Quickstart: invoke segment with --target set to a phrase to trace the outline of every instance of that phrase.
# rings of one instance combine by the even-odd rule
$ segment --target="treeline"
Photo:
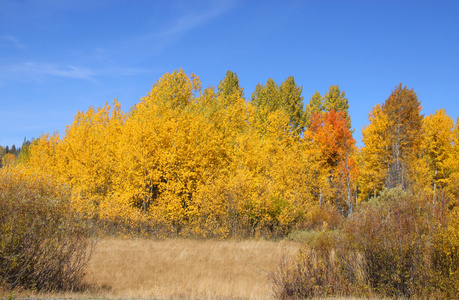
[[[415,92],[400,84],[381,105],[376,105],[369,115],[370,124],[363,129],[363,147],[358,149],[352,136],[348,99],[338,86],[333,86],[323,95],[317,91],[304,106],[301,88],[291,76],[278,85],[270,78],[264,85],[258,84],[249,101],[245,99],[236,74],[229,70],[216,89],[212,87],[203,89],[198,77],[180,70],[162,76],[153,86],[151,91],[127,112],[123,112],[118,101],[78,113],[63,135],[46,135],[34,140],[27,152],[15,166],[33,172],[48,174],[72,188],[72,203],[80,211],[97,220],[134,226],[141,224],[148,230],[163,234],[210,236],[275,236],[287,234],[295,229],[311,227],[353,214],[360,203],[376,197],[384,190],[399,187],[405,190],[415,190],[433,202],[442,197],[457,199],[459,183],[459,128],[443,109],[427,117],[420,114],[421,106]]]
[[[0,148],[0,168],[4,166],[11,166],[17,163],[25,162],[26,161],[28,156],[29,156],[29,147],[31,143],[31,141],[24,138],[24,143],[23,141],[22,147],[17,147],[13,144],[11,147],[7,146],[4,149],[1,145]]]

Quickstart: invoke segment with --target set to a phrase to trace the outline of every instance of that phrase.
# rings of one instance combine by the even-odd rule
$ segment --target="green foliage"
[[[310,128],[312,122],[312,118],[314,114],[323,113],[329,112],[333,110],[337,112],[341,111],[347,121],[347,125],[350,129],[351,125],[350,116],[348,111],[349,107],[348,99],[345,96],[345,92],[340,90],[338,85],[331,85],[328,91],[323,96],[317,91],[315,92],[307,105],[306,105],[304,114],[305,124],[306,128]]]
[[[291,129],[297,136],[303,132],[305,123],[303,106],[302,87],[298,87],[295,82],[294,77],[290,76],[278,86],[273,79],[269,78],[264,86],[258,83],[252,95],[251,102],[257,109],[258,116],[262,124],[266,123],[270,114],[279,110],[283,112],[288,118]]]
[[[323,106],[325,111],[329,111],[333,110],[337,112],[342,111],[345,117],[348,121],[348,127],[351,127],[350,117],[348,112],[349,106],[348,100],[345,96],[345,92],[340,90],[338,85],[330,85],[328,92],[324,95]]]
[[[72,290],[80,287],[83,276],[83,269],[89,258],[88,247],[91,243],[89,239],[89,228],[86,223],[71,207],[69,190],[64,187],[54,184],[52,180],[45,176],[34,176],[19,168],[12,169],[8,168],[0,171],[0,282],[11,287],[18,286],[40,290]]]
[[[311,119],[314,114],[325,112],[323,100],[321,94],[317,91],[316,91],[310,100],[306,105],[305,110],[305,125],[307,129],[309,129],[312,121]]]
[[[224,79],[219,83],[218,87],[217,96],[229,97],[231,95],[235,93],[239,93],[241,98],[242,96],[243,98],[243,88],[240,87],[239,80],[236,73],[232,72],[233,71],[228,70]]]
[[[30,152],[29,145],[24,143],[19,154],[17,158],[17,163],[27,164],[29,159],[30,159],[31,154]]]
[[[305,124],[304,115],[303,104],[302,87],[297,86],[293,76],[289,76],[284,82],[280,84],[280,96],[282,100],[283,104],[283,109],[289,117],[289,122],[293,130],[296,134],[300,134],[303,132]]]

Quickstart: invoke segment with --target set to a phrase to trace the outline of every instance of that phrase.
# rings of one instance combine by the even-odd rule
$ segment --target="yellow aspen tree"
[[[128,218],[128,215],[132,217],[132,212],[129,208],[129,203],[119,195],[121,183],[124,180],[121,165],[123,128],[125,124],[126,114],[122,111],[120,103],[115,99],[111,105],[106,104],[103,108],[99,108],[97,112],[100,122],[95,123],[100,127],[100,132],[98,138],[95,142],[98,146],[95,153],[100,153],[101,155],[97,161],[98,167],[95,181],[97,194],[100,200],[98,207],[98,213],[101,218],[110,217],[108,218],[121,217]]]
[[[107,104],[103,107],[95,109],[91,107],[85,112],[78,112],[72,124],[68,126],[60,144],[63,153],[59,156],[63,158],[61,165],[61,172],[67,181],[74,190],[79,193],[77,200],[82,209],[92,213],[100,213],[99,209],[101,204],[108,199],[111,191],[112,181],[116,176],[114,173],[115,160],[114,149],[119,136],[109,131],[110,125],[116,118],[116,122],[123,122],[123,120],[118,120],[121,115],[119,103],[115,100],[113,111],[111,106]]]
[[[2,164],[2,166],[7,167],[11,167],[15,164],[16,160],[16,156],[15,155],[11,153],[8,153],[4,155],[1,160]]]
[[[230,96],[234,94],[238,94],[242,99],[244,96],[242,87],[240,87],[239,80],[237,74],[229,70],[228,70],[224,79],[220,81],[219,85],[218,86],[217,96],[223,96],[224,99],[226,99]]]
[[[447,188],[448,193],[452,196],[452,199],[456,199],[453,204],[457,205],[458,203],[457,199],[459,199],[459,118],[458,118],[454,127],[453,136],[453,144],[451,152],[448,161],[447,165],[451,168],[450,172],[449,181]]]
[[[302,87],[297,86],[293,76],[291,76],[279,85],[276,84],[272,78],[268,79],[265,85],[257,84],[255,90],[252,95],[251,102],[257,109],[258,117],[260,120],[260,126],[265,126],[269,114],[277,110],[282,110],[288,117],[288,122],[290,126],[290,130],[294,132],[298,137],[303,132],[305,123],[303,106]]]
[[[194,201],[196,190],[210,178],[216,177],[221,167],[227,163],[226,156],[225,142],[220,141],[221,134],[209,119],[208,111],[205,107],[216,100],[213,92],[207,90],[199,96],[200,82],[194,75],[188,76],[182,70],[163,76],[153,87],[151,92],[132,109],[127,119],[125,129],[127,138],[125,142],[132,144],[130,153],[126,153],[125,157],[128,173],[126,184],[131,187],[124,189],[130,192],[129,198],[133,199],[133,204],[149,214],[156,219],[171,224],[178,234],[191,219],[199,218],[199,205]]]
[[[448,182],[450,173],[452,168],[449,166],[452,149],[454,122],[451,117],[447,115],[445,110],[441,109],[423,119],[422,126],[422,134],[420,150],[420,162],[416,165],[420,166],[424,165],[427,167],[425,176],[419,180],[427,181],[427,185],[426,188],[432,192],[435,200],[436,190],[445,186]],[[425,172],[417,172],[419,175]]]
[[[287,232],[297,221],[303,220],[313,204],[311,189],[314,177],[311,164],[313,155],[311,155],[309,146],[301,139],[297,139],[297,133],[289,128],[291,126],[287,119],[283,119],[279,117],[272,120],[272,125],[276,126],[278,130],[271,130],[269,135],[267,135],[269,148],[268,155],[270,159],[269,176],[273,182],[273,186],[271,198],[271,207],[269,213],[272,216],[275,223],[283,233]]]
[[[59,154],[61,153],[60,148],[60,137],[56,132],[52,135],[48,134],[43,135],[37,139],[32,144],[30,148],[30,155],[28,167],[31,172],[35,172],[41,174],[46,174],[53,177],[62,182],[67,183],[62,173],[62,170],[60,166],[61,159]]]
[[[378,104],[373,108],[368,117],[370,122],[368,126],[364,126],[362,130],[362,141],[364,145],[361,150],[361,165],[359,179],[360,192],[359,199],[362,200],[367,199],[370,197],[376,197],[384,185],[386,179],[391,158],[389,151],[389,133],[388,129],[390,125],[388,116],[383,113],[381,106]]]

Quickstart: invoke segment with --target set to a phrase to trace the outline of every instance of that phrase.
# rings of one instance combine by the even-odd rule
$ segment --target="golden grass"
[[[268,273],[276,268],[282,255],[297,253],[300,243],[285,241],[245,240],[240,241],[226,240],[221,241],[211,240],[173,239],[159,240],[137,239],[104,239],[99,241],[87,268],[84,281],[88,286],[87,290],[79,293],[37,293],[29,291],[3,291],[2,296],[58,298],[99,298],[122,299],[126,298],[149,299],[271,299],[272,293]]]
[[[228,241],[177,239],[170,239],[161,241],[140,239],[123,240],[119,239],[107,239],[99,242],[88,267],[85,282],[94,287],[93,296],[115,298],[151,298],[220,299],[267,299],[271,297],[271,289],[267,273],[277,267],[281,255],[295,253],[299,247],[298,243],[283,241],[278,242],[246,240],[242,241]]]
[[[11,291],[0,286],[0,297],[13,298],[17,297],[31,299],[41,298],[78,299],[235,299],[273,299],[268,273],[278,267],[281,255],[293,255],[300,247],[299,243],[288,241],[271,241],[257,240],[227,241],[180,239],[153,240],[143,239],[104,239],[98,242],[91,260],[87,268],[84,280],[88,287],[85,291],[77,293],[41,293],[17,290]],[[340,300],[344,299],[348,300],[357,298],[332,297],[327,299]]]

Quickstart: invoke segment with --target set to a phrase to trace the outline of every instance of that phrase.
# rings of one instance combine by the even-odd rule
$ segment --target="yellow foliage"
[[[163,75],[153,86],[151,91],[126,113],[122,111],[119,102],[77,113],[74,120],[62,136],[57,134],[41,136],[31,147],[31,155],[28,166],[31,171],[48,174],[71,187],[73,203],[79,211],[102,220],[132,224],[162,224],[171,233],[186,235],[220,236],[237,235],[274,235],[287,232],[307,217],[309,210],[318,205],[320,197],[336,197],[336,192],[329,188],[329,170],[324,167],[322,157],[310,139],[298,136],[287,113],[281,109],[265,112],[266,118],[260,121],[258,109],[243,99],[241,88],[216,95],[214,88],[201,89],[199,78],[181,70]]]
[[[14,165],[16,161],[16,159],[15,155],[11,153],[8,153],[4,155],[1,160],[2,166],[9,167]]]
[[[422,129],[421,146],[420,148],[421,152],[420,158],[417,163],[416,172],[414,176],[418,175],[417,177],[424,189],[435,196],[436,189],[443,187],[449,182],[449,178],[452,168],[452,162],[453,158],[451,157],[452,149],[453,133],[454,121],[447,115],[445,110],[441,109],[423,119]]]
[[[361,165],[360,170],[359,183],[361,190],[359,201],[372,197],[376,197],[377,195],[384,185],[384,181],[387,175],[387,167],[391,159],[389,151],[389,137],[388,133],[389,123],[389,119],[387,115],[383,113],[381,106],[378,103],[372,110],[369,115],[370,124],[362,129],[362,140],[365,146],[361,148],[360,160]]]

